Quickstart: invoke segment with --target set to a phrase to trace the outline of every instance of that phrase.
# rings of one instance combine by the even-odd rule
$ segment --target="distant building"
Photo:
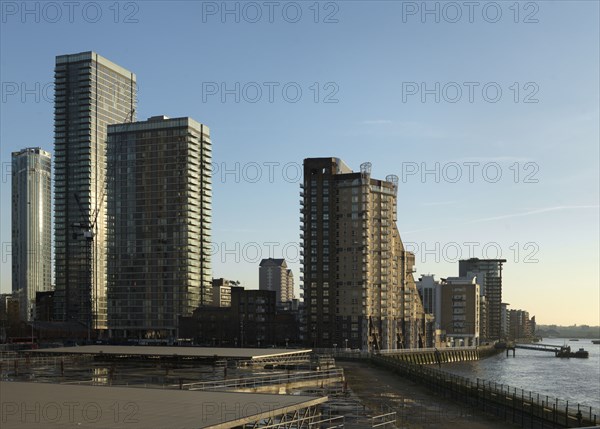
[[[424,314],[413,276],[415,255],[405,250],[396,225],[398,177],[391,175],[380,181],[371,177],[371,163],[363,163],[359,172],[353,172],[340,158],[310,158],[304,160],[304,180],[301,186],[301,231],[303,263],[303,283],[307,330],[307,345],[314,347],[344,347],[371,350],[418,347],[424,343]]]
[[[182,318],[180,336],[187,338],[193,338],[196,343],[202,345],[212,345],[232,347],[261,347],[278,344],[283,345],[287,340],[297,344],[299,330],[293,314],[283,313],[279,316],[276,312],[276,295],[274,291],[254,290],[248,290],[234,285],[231,289],[231,307],[201,307],[195,310],[192,317]]]
[[[475,277],[448,277],[442,284],[442,307],[441,328],[446,331],[446,336],[453,338],[456,345],[456,340],[463,340],[465,346],[474,346],[479,344],[479,317],[480,289]]]
[[[483,259],[474,258],[466,260],[459,260],[459,276],[477,276],[477,282],[481,288],[481,294],[485,296],[487,304],[487,338],[495,340],[501,338],[501,314],[502,292],[502,268],[507,259]]]
[[[277,302],[286,302],[294,299],[294,293],[293,288],[294,284],[292,271],[288,267],[285,259],[277,259],[269,258],[261,260],[259,267],[259,290],[268,290],[275,291]]]
[[[35,322],[41,321],[45,322],[49,322],[53,321],[54,311],[54,291],[47,291],[45,292],[37,292],[36,295],[35,318]]]
[[[436,328],[440,328],[441,314],[441,287],[440,282],[436,280],[434,275],[422,275],[416,284],[420,296],[423,304],[424,313],[433,315],[433,323]]]
[[[231,307],[231,287],[236,285],[240,282],[231,281],[221,278],[216,279],[214,277],[212,280],[212,301],[211,305],[215,307]]]
[[[515,340],[524,339],[528,339],[532,337],[534,333],[532,329],[531,321],[529,317],[529,312],[524,310],[513,310],[509,310],[510,315],[510,319],[509,338]]]
[[[231,307],[224,307],[204,306],[197,308],[191,316],[184,317],[180,317],[179,324],[179,337],[193,340],[195,344],[203,346],[239,347],[239,328],[234,321],[234,315]]]
[[[231,294],[232,302],[231,306],[234,317],[234,324],[239,327],[239,335],[235,336],[239,338],[241,347],[252,346],[263,346],[270,345],[275,343],[274,328],[277,301],[275,292],[263,290],[246,290],[241,287],[233,287]]]
[[[510,311],[507,307],[511,304],[506,303],[502,303],[501,306],[501,338],[505,339],[509,337],[510,333]]]
[[[108,264],[109,327],[112,335],[118,338],[142,338],[169,339],[176,337],[179,316],[189,316],[200,305],[206,306],[212,304],[211,239],[211,144],[208,127],[190,118],[169,118],[157,115],[146,121],[109,125],[108,134]]]
[[[12,153],[12,293],[20,302],[20,318],[24,321],[32,321],[35,314],[35,301],[37,292],[51,290],[51,211],[51,154],[39,148],[28,148]]]
[[[20,303],[18,298],[11,294],[0,294],[0,325],[6,327],[18,324],[20,321]]]

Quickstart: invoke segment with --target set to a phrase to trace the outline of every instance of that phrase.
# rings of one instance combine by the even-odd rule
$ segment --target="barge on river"
[[[563,358],[564,357],[569,358],[573,357],[574,358],[588,358],[590,353],[582,348],[575,352],[572,352],[570,346],[562,346],[560,349],[555,352],[555,356]]]

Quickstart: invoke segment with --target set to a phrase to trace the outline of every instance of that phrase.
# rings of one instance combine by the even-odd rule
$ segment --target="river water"
[[[478,361],[444,364],[442,369],[451,373],[474,379],[478,378],[510,386],[569,401],[570,404],[579,404],[593,407],[596,412],[600,411],[600,345],[593,344],[590,339],[581,339],[577,342],[566,339],[551,338],[542,340],[540,344],[556,345],[561,346],[565,344],[570,345],[573,352],[583,347],[589,354],[589,359],[570,358],[556,358],[553,353],[521,349],[516,349],[516,357],[512,358],[512,350],[508,357],[503,353]]]

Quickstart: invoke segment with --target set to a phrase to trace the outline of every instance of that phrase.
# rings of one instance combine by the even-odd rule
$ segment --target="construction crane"
[[[123,122],[124,123],[132,123],[135,113],[135,108],[132,107],[132,108],[128,113]]]
[[[80,199],[77,193],[73,194],[81,214],[82,222],[78,223],[73,223],[72,227],[78,229],[79,233],[73,233],[74,240],[80,235],[85,241],[85,277],[83,281],[83,288],[79,290],[79,311],[85,314],[87,320],[88,334],[88,341],[90,338],[90,331],[93,325],[94,320],[93,301],[93,273],[94,249],[95,251],[94,243],[98,218],[103,206],[108,186],[107,179],[108,174],[106,172],[100,184],[102,191],[100,198],[96,202],[96,207],[89,215],[83,207]],[[124,123],[132,123],[136,110],[132,108],[124,119]]]
[[[72,234],[74,239],[80,234],[85,241],[85,277],[83,281],[83,290],[79,289],[79,299],[80,311],[86,316],[88,328],[88,341],[90,338],[90,331],[93,325],[92,293],[93,285],[93,280],[92,276],[93,270],[94,238],[99,214],[102,208],[106,194],[106,186],[104,186],[103,191],[95,209],[89,218],[83,207],[77,193],[73,194],[79,208],[82,218],[82,222],[73,224],[73,228],[78,228],[80,232]]]

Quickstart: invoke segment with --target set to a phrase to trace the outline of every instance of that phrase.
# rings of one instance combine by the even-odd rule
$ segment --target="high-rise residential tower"
[[[307,343],[314,347],[343,347],[369,350],[417,347],[424,342],[424,312],[413,277],[414,254],[405,250],[396,225],[397,176],[388,176],[385,181],[371,178],[370,163],[361,164],[361,172],[354,172],[339,158],[313,158],[304,160],[304,181],[301,192],[303,277]]]
[[[47,291],[51,289],[51,154],[39,148],[27,148],[12,153],[12,293],[19,300],[20,318],[26,321],[33,320],[36,292]]]
[[[269,258],[261,260],[259,268],[259,290],[271,290],[276,292],[276,299],[277,303],[284,303],[294,299],[293,284],[293,276],[292,272],[288,267],[285,259],[279,259]]]
[[[471,258],[471,259],[459,261],[459,276],[463,277],[468,276],[473,276],[477,277],[477,283],[481,286],[480,293],[485,296],[486,307],[487,315],[486,313],[487,339],[498,339],[502,337],[502,319],[501,315],[502,307],[502,268],[507,259],[485,259]]]
[[[108,262],[109,329],[114,337],[171,339],[177,334],[178,316],[190,316],[199,305],[212,305],[211,240],[211,205],[212,199],[211,176],[211,144],[208,127],[188,118],[172,118],[157,116],[146,121],[108,126],[108,217],[109,221]]]
[[[56,285],[55,310],[57,319],[67,321],[78,321],[93,329],[107,329],[106,291],[107,287],[106,264],[106,152],[107,125],[135,120],[136,98],[136,75],[92,51],[75,54],[56,56],[55,77],[55,281]]]

